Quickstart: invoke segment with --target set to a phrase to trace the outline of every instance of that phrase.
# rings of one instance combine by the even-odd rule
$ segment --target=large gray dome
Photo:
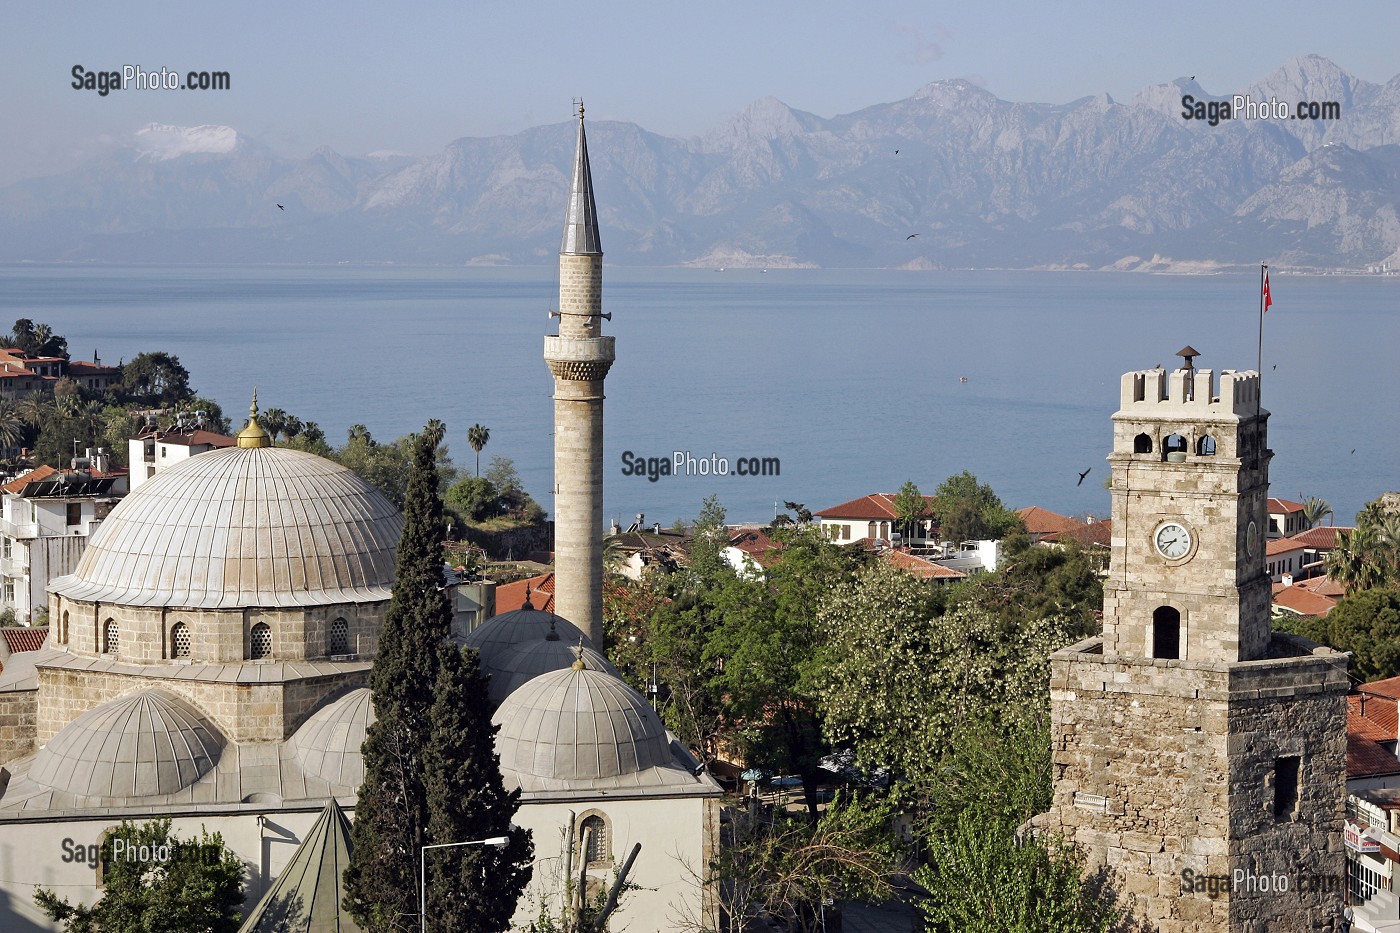
[[[483,663],[482,672],[490,675],[489,691],[492,703],[497,706],[519,687],[542,674],[569,668],[581,656],[587,668],[619,676],[617,671],[602,655],[586,644],[581,649],[576,639],[571,645],[555,632],[542,638],[519,644],[507,651],[492,654],[497,664],[488,668]]]
[[[505,656],[521,645],[545,639],[552,632],[568,644],[576,646],[581,644],[596,651],[596,647],[583,632],[566,619],[553,613],[529,608],[524,608],[495,615],[466,636],[462,643],[479,651],[481,666],[484,672],[490,673],[504,669],[502,665]]]
[[[49,589],[70,599],[126,605],[202,608],[291,607],[388,600],[393,580],[395,550],[403,522],[397,508],[347,468],[309,453],[276,447],[234,447],[202,453],[156,474],[119,503],[95,533],[73,574],[55,579]]]
[[[315,776],[331,784],[357,788],[363,783],[365,770],[361,749],[369,726],[375,719],[370,688],[357,688],[317,711],[296,732],[292,741],[296,756],[304,772]]]
[[[75,718],[35,754],[28,776],[37,783],[82,797],[119,798],[171,794],[191,785],[216,764],[222,749],[222,736],[194,707],[181,698],[156,690],[147,690],[112,700]]]
[[[670,742],[661,720],[639,694],[616,677],[606,672],[571,668],[538,676],[508,696],[492,719],[500,728],[495,742],[502,770],[541,779],[528,783],[540,787],[568,788],[572,782],[615,778],[670,764]]]

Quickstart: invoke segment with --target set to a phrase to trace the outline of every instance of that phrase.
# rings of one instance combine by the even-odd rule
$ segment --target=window
[[[328,647],[328,654],[333,656],[338,655],[345,655],[350,653],[349,643],[348,624],[344,618],[337,618],[332,622],[329,630]]]
[[[10,559],[12,555],[13,538],[5,537],[0,540],[0,557],[6,559]]]
[[[69,613],[66,609],[61,616],[61,623],[60,630],[58,634],[58,642],[66,644],[68,641],[68,630],[70,617]]]
[[[1180,614],[1177,609],[1167,606],[1162,606],[1153,611],[1153,657],[1161,659],[1180,659]]]
[[[1290,821],[1296,818],[1299,796],[1300,756],[1285,756],[1276,758],[1274,778],[1274,814],[1277,819]]]
[[[10,578],[5,578],[3,585],[3,590],[0,590],[2,594],[3,602],[8,605],[14,604],[14,581]]]
[[[66,507],[66,524],[70,527],[80,525],[82,518],[82,504],[79,502],[69,502]]]
[[[1378,871],[1360,859],[1355,859],[1349,856],[1347,860],[1347,876],[1348,892],[1353,902],[1363,903],[1373,896],[1381,885],[1382,878]]]
[[[1204,435],[1197,440],[1196,451],[1197,455],[1202,456],[1214,456],[1216,452],[1216,442],[1214,437],[1209,435]]]
[[[1151,437],[1145,433],[1139,433],[1134,440],[1134,453],[1142,454],[1145,453],[1151,453],[1153,449],[1153,442]]]
[[[1188,448],[1188,441],[1182,434],[1172,434],[1165,438],[1162,448],[1162,460],[1172,462],[1183,462]]]
[[[610,844],[607,821],[600,815],[594,814],[586,817],[581,821],[579,830],[585,864],[590,865],[600,864],[607,865],[611,863]]]
[[[260,622],[253,626],[250,637],[250,658],[255,660],[267,657],[272,654],[272,638],[270,628],[266,623]]]
[[[191,654],[191,636],[187,624],[178,621],[171,629],[171,650],[173,658],[189,658]]]
[[[109,619],[105,621],[103,628],[102,651],[104,654],[119,655],[119,628],[118,624],[115,620]]]

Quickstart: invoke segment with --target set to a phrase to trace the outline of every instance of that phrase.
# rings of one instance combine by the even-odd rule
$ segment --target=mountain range
[[[1245,89],[1217,96],[1187,78],[1147,88],[1125,103],[1103,94],[1062,104],[1008,102],[962,79],[933,82],[905,99],[826,119],[765,97],[699,138],[671,139],[626,122],[589,121],[589,152],[608,262],[635,265],[952,268],[974,267],[1205,270],[1260,262],[1314,269],[1400,268],[1400,75],[1381,85],[1360,80],[1325,58],[1304,55]],[[569,121],[505,136],[457,139],[436,155],[346,157],[326,148],[292,160],[229,127],[146,126],[121,147],[74,172],[14,183],[0,190],[0,261],[337,262],[541,264],[557,252],[576,132]],[[1339,120],[1184,119],[1182,100],[1227,101],[1237,92],[1255,101],[1337,101]]]

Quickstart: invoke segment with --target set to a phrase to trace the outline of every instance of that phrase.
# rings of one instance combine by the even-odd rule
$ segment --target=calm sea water
[[[1038,505],[1068,514],[1107,513],[1106,461],[1121,372],[1175,362],[1174,351],[1191,343],[1203,368],[1254,368],[1258,349],[1256,276],[1146,276],[1141,274],[633,269],[607,267],[603,290],[619,357],[607,381],[605,511],[627,523],[638,511],[664,523],[695,515],[704,496],[717,493],[734,521],[772,518],[774,500],[795,500],[817,509],[914,480],[926,492],[951,473],[969,468],[1013,506]],[[552,384],[541,353],[557,294],[556,270],[371,267],[113,267],[0,265],[0,323],[29,316],[66,335],[75,357],[114,362],[151,349],[173,352],[191,372],[194,387],[240,419],[255,383],[262,403],[320,423],[334,443],[356,422],[387,440],[440,417],[459,466],[473,464],[464,431],[478,421],[492,430],[482,461],[497,453],[514,459],[530,491],[550,509]],[[1264,405],[1272,410],[1273,494],[1322,496],[1347,524],[1363,503],[1400,485],[1400,278],[1274,276],[1264,344]],[[644,456],[780,457],[779,477],[626,477],[620,470],[623,450]]]

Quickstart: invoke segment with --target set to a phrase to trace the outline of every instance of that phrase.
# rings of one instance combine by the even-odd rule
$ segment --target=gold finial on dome
[[[257,402],[257,391],[255,386],[253,393],[248,424],[237,436],[236,440],[238,448],[259,448],[272,446],[272,439],[262,427],[257,422],[258,407]]]
[[[571,669],[575,671],[582,671],[587,669],[583,658],[584,642],[583,636],[581,634],[578,646],[575,650],[576,654],[575,661],[571,664]]]

